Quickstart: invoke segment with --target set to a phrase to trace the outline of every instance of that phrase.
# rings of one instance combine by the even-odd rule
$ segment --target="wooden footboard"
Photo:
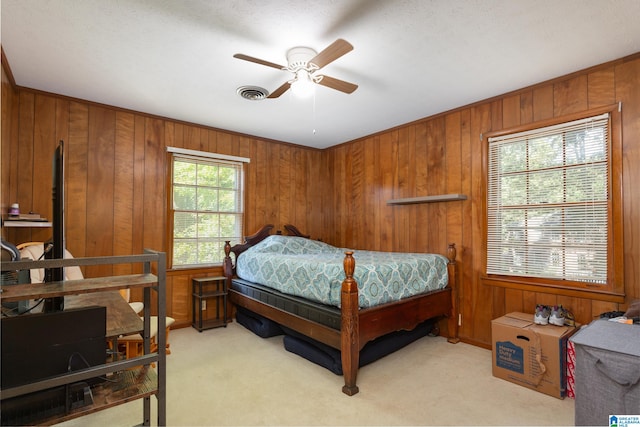
[[[346,277],[342,284],[341,295],[341,353],[343,372],[345,383],[342,390],[345,394],[350,395],[357,394],[359,390],[356,384],[359,361],[359,353],[366,343],[374,339],[392,332],[402,330],[412,330],[420,323],[434,317],[444,316],[448,317],[448,341],[452,343],[458,343],[457,294],[457,280],[455,259],[456,255],[455,244],[450,244],[447,253],[449,261],[448,265],[449,285],[445,289],[411,297],[403,300],[375,307],[360,310],[358,303],[358,285],[353,276],[355,269],[355,260],[351,251],[345,252],[344,269]]]
[[[458,342],[458,284],[455,244],[450,244],[447,250],[449,285],[444,289],[410,297],[403,300],[365,309],[359,309],[358,298],[358,285],[354,277],[356,262],[351,251],[347,251],[343,262],[345,275],[341,290],[341,330],[337,331],[240,294],[232,293],[232,302],[335,348],[341,350],[342,365],[345,384],[341,391],[350,396],[356,394],[359,390],[356,384],[360,352],[366,343],[374,339],[395,331],[414,329],[417,325],[426,320],[437,317],[447,317],[448,341],[454,343]],[[229,289],[231,289],[231,281],[235,273],[235,264],[229,254],[233,252],[236,258],[245,250],[263,240],[269,235],[273,225],[268,225],[253,235],[246,238],[244,244],[231,247],[228,240],[225,245],[225,258],[223,267]],[[287,225],[288,234],[306,237],[296,227]]]

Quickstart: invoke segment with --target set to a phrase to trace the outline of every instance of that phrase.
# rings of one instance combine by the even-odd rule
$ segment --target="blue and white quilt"
[[[348,249],[334,247],[325,243],[300,237],[272,235],[244,252],[237,258],[236,271],[239,278],[275,289],[283,293],[301,297],[328,305],[340,307],[342,282],[345,278],[343,266],[344,254]],[[437,254],[405,253],[366,251],[353,250],[356,263],[354,278],[358,282],[359,302],[360,309],[400,300],[415,295],[443,288],[448,284],[447,258]]]

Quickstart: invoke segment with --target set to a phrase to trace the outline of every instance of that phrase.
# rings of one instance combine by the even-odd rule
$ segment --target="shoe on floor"
[[[549,323],[550,314],[550,310],[548,306],[540,304],[539,303],[536,307],[536,311],[534,317],[534,322],[535,324],[546,325]]]

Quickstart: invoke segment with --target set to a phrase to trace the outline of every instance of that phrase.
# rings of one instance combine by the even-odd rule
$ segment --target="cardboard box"
[[[548,325],[538,325],[533,322],[534,314],[514,312],[493,320],[492,327],[493,376],[497,377],[558,398],[564,398],[566,394],[566,359],[568,338],[576,331],[576,327]]]

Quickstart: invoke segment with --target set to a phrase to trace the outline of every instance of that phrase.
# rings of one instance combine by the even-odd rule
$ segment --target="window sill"
[[[480,280],[483,285],[499,287],[524,291],[545,293],[580,298],[617,303],[625,303],[625,295],[623,294],[594,289],[569,288],[551,284],[528,282],[524,279],[518,280],[500,277],[480,276]]]
[[[193,266],[177,267],[173,267],[167,270],[167,276],[173,275],[196,274],[206,273],[210,273],[213,271],[222,271],[222,263],[217,264],[203,265]]]

